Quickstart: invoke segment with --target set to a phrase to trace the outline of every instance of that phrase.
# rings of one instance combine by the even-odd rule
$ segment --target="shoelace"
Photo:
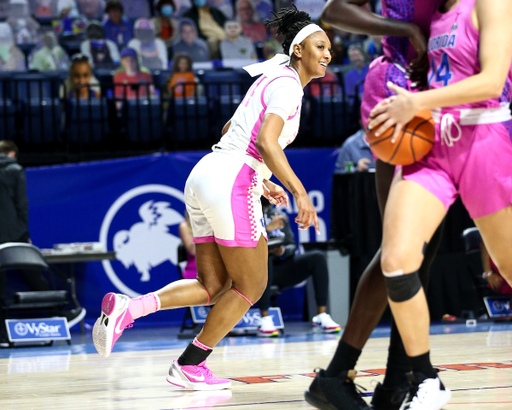
[[[408,396],[404,402],[404,406],[399,409],[402,410],[413,410],[424,402],[427,395],[426,380],[420,384],[416,386],[411,386]]]
[[[406,395],[410,390],[411,389],[409,386],[405,386],[401,388],[400,388],[395,392],[391,398],[391,403],[396,405],[401,403],[404,399],[404,394]]]
[[[462,132],[460,126],[454,118],[452,114],[448,113],[444,114],[441,120],[441,142],[449,147],[451,147],[462,137]],[[453,124],[457,130],[457,136],[453,136],[451,132]]]
[[[367,391],[367,389],[360,385],[353,382],[354,381],[347,382],[346,380],[346,383],[350,383],[354,385],[354,389],[349,390],[352,392],[353,392],[353,396],[358,402],[363,403],[366,405],[366,403],[362,398],[362,394]]]

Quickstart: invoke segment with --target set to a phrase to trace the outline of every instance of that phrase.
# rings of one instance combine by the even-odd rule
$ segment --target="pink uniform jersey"
[[[266,238],[266,231],[261,208],[262,183],[264,179],[269,179],[271,175],[256,147],[256,140],[265,114],[274,114],[280,116],[285,123],[278,141],[283,149],[294,140],[299,129],[301,104],[303,91],[298,74],[290,67],[284,67],[271,76],[262,76],[255,81],[231,119],[229,130],[213,148],[213,152],[202,158],[192,171],[185,185],[185,200],[191,223],[195,243],[215,242],[220,245],[232,247],[256,247],[262,235]]]
[[[386,85],[389,81],[404,88],[410,88],[405,75],[405,67],[417,56],[407,37],[388,37],[384,38],[383,46],[384,50],[384,56],[372,61],[365,83],[361,107],[361,118],[365,127],[370,112],[378,102],[392,95]],[[428,39],[431,18],[443,0],[386,0],[381,3],[384,17],[417,24]]]
[[[431,111],[436,122],[436,136],[432,151],[418,163],[403,167],[403,178],[419,184],[438,197],[447,209],[460,196],[470,215],[474,219],[489,215],[509,206],[512,202],[512,146],[509,132],[512,117],[509,110],[511,75],[509,74],[501,97],[474,103],[444,108]],[[444,87],[479,73],[479,33],[472,24],[471,16],[475,0],[462,0],[456,7],[445,13],[436,12],[433,17],[429,45],[429,58],[431,66],[429,74],[430,88]]]

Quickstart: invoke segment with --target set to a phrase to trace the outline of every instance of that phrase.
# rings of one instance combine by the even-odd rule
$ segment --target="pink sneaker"
[[[124,329],[128,328],[132,326],[133,320],[128,308],[131,299],[127,296],[113,293],[107,293],[102,300],[102,313],[95,323],[92,334],[94,344],[99,354],[105,357],[109,356],[115,343],[123,333]]]
[[[204,361],[198,365],[190,365],[180,366],[175,359],[169,370],[169,374],[166,379],[171,384],[188,389],[197,390],[217,390],[229,388],[231,387],[231,381],[228,379],[221,379],[213,375],[206,365],[206,361]]]

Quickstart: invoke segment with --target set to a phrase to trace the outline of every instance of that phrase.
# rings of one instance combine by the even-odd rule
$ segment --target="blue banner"
[[[512,315],[512,309],[510,295],[504,295],[502,296],[496,296],[484,297],[484,301],[489,317],[493,318],[500,317],[506,317]]]
[[[87,242],[103,242],[107,249],[117,251],[117,261],[92,262],[76,267],[79,300],[88,311],[87,319],[91,320],[99,315],[102,296],[108,292],[119,292],[134,296],[156,290],[178,279],[176,248],[180,242],[178,227],[183,218],[185,207],[183,193],[185,182],[191,170],[205,152],[183,152],[151,155],[124,159],[27,169],[27,188],[30,210],[29,218],[31,237],[34,244],[41,248],[51,248],[58,243]],[[329,238],[331,186],[336,154],[335,149],[288,149],[286,154],[292,167],[307,189],[319,216],[322,232],[318,237],[312,228],[299,234],[296,224],[292,223],[298,242],[308,242],[318,240],[323,241]],[[285,292],[280,300],[284,318],[302,318],[303,294],[302,290],[295,292]],[[179,323],[183,316],[183,310],[163,312],[149,316],[143,320]],[[293,201],[288,212],[292,222],[297,212],[296,205]]]
[[[66,318],[58,317],[54,318],[34,319],[5,319],[9,340],[12,342],[20,342],[62,340],[69,340],[70,336]]]
[[[255,308],[251,308],[235,326],[234,329],[241,330],[255,330],[258,328],[261,317],[260,309]],[[211,308],[207,306],[192,307],[192,319],[195,324],[204,324],[207,316]],[[268,314],[272,317],[275,328],[280,329],[284,329],[284,322],[282,317],[280,307],[272,307],[268,309]]]

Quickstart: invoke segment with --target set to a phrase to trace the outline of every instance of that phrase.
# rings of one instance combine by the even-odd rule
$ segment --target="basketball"
[[[394,143],[391,143],[392,136],[395,129],[394,126],[378,137],[374,135],[377,128],[367,132],[367,139],[372,152],[382,161],[394,165],[409,165],[423,158],[431,149],[433,145],[435,137],[435,123],[429,110],[423,110],[418,113],[410,122],[405,125]]]

